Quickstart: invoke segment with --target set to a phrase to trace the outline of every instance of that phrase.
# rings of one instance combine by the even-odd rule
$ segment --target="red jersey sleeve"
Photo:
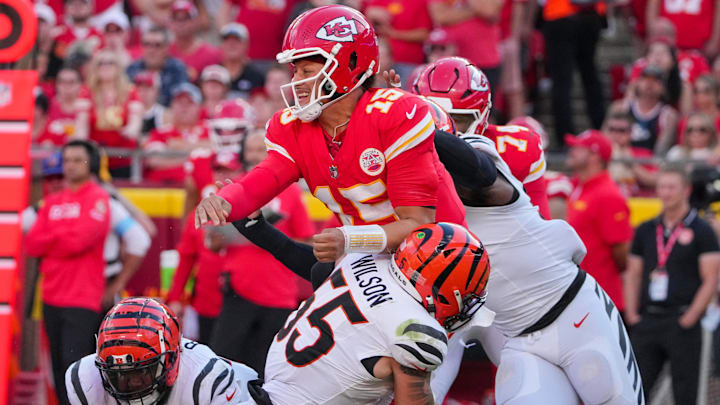
[[[178,301],[182,298],[183,291],[198,257],[198,243],[202,236],[202,231],[194,228],[194,210],[187,218],[184,225],[180,240],[176,248],[180,257],[177,269],[174,275],[171,287],[166,298],[168,302]]]
[[[524,184],[525,191],[530,198],[532,204],[538,208],[541,216],[546,219],[551,219],[547,190],[547,184],[544,177],[540,177],[540,178]]]
[[[27,254],[34,257],[40,257],[46,254],[51,249],[54,244],[56,239],[56,235],[53,231],[54,228],[48,225],[49,202],[52,198],[45,200],[45,203],[40,210],[36,221],[28,233],[25,238],[25,246]]]
[[[630,213],[629,208],[624,198],[619,194],[610,194],[602,198],[598,199],[598,203],[594,210],[597,210],[597,218],[599,229],[599,234],[605,243],[611,245],[631,241],[633,234],[633,230],[630,223],[629,217]]]
[[[99,190],[84,198],[81,204],[81,211],[80,215],[71,227],[63,227],[62,232],[62,244],[57,244],[47,254],[53,257],[68,257],[77,255],[83,253],[99,243],[104,243],[109,228],[110,218],[109,197],[103,191]]]
[[[374,115],[380,129],[380,136],[387,165],[388,196],[393,206],[437,206],[438,175],[429,177],[428,173],[437,173],[434,162],[436,156],[433,145],[435,126],[428,104],[418,97],[393,89],[380,89],[370,98],[365,111]]]
[[[156,129],[151,131],[147,140],[143,147],[147,151],[156,151],[163,150],[167,147],[168,133],[167,131],[160,129]]]

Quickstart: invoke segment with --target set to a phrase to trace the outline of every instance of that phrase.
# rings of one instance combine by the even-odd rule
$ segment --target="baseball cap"
[[[219,82],[226,86],[230,84],[230,77],[229,73],[226,68],[220,65],[211,65],[203,69],[201,76],[201,81],[205,81],[212,80]]]
[[[240,39],[245,40],[249,40],[249,32],[246,26],[243,24],[235,22],[224,25],[220,32],[220,36],[224,39],[230,36],[234,36]]]
[[[440,28],[436,28],[431,31],[427,40],[427,44],[431,46],[436,45],[442,46],[447,45],[452,43],[452,39],[449,33],[444,29]]]
[[[136,86],[143,86],[156,87],[158,84],[158,74],[148,71],[141,71],[134,77],[133,81]]]
[[[222,168],[235,171],[241,169],[241,164],[239,154],[237,153],[225,150],[220,150],[215,156],[213,160],[213,168],[217,169]]]
[[[108,25],[113,24],[119,27],[124,31],[127,31],[130,27],[129,19],[126,14],[120,11],[114,11],[107,13],[103,13],[98,19],[95,25],[101,29],[105,29]]]
[[[34,8],[37,18],[44,21],[50,25],[55,26],[56,24],[56,15],[52,8],[47,5],[43,3],[35,3]]]
[[[202,96],[200,91],[197,87],[190,83],[186,82],[175,87],[172,91],[172,96],[173,100],[178,97],[182,95],[188,95],[195,104],[200,104],[202,100]]]
[[[57,151],[42,160],[42,176],[45,177],[63,174],[62,163],[62,152]]]
[[[187,0],[176,0],[172,5],[171,9],[171,13],[182,12],[187,12],[191,18],[196,17],[198,12],[197,9],[193,3]]]
[[[606,162],[610,161],[612,153],[612,145],[610,141],[601,131],[592,129],[591,130],[587,130],[576,136],[568,134],[564,136],[565,143],[571,147],[585,147],[599,154],[602,159]]]

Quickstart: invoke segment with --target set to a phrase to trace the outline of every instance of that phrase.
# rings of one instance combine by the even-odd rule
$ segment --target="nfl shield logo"
[[[12,98],[12,87],[10,83],[4,82],[0,82],[0,107],[3,107],[7,105],[11,102]]]

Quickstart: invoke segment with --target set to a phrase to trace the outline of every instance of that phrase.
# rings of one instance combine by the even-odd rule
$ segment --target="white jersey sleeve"
[[[99,371],[94,365],[96,354],[90,354],[70,365],[65,374],[65,382],[67,394],[70,404],[75,405],[104,404],[110,404],[114,401],[104,389],[101,377]]]
[[[388,330],[384,333],[389,336],[392,357],[403,366],[417,370],[429,372],[435,370],[443,361],[447,353],[447,336],[444,330],[437,325],[431,324],[421,319],[408,319],[399,324],[387,323]],[[386,320],[391,321],[394,316],[387,316]]]

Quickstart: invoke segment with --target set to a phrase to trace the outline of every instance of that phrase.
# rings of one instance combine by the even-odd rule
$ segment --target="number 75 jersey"
[[[436,206],[436,220],[464,224],[464,211],[449,175],[439,160],[433,144],[435,127],[428,105],[423,99],[397,89],[368,89],[359,100],[342,135],[342,144],[332,153],[328,146],[332,134],[327,134],[317,121],[304,122],[294,117],[288,109],[277,112],[269,122],[266,138],[268,153],[279,157],[279,163],[286,164],[297,176],[305,179],[312,193],[337,215],[344,225],[386,224],[397,220],[394,206]]]
[[[440,324],[391,277],[390,255],[375,255],[351,254],[344,259],[325,282],[288,319],[273,341],[266,362],[264,388],[275,405],[325,404],[388,404],[393,398],[393,384],[391,379],[379,380],[372,375],[373,366],[382,357],[391,357],[408,368],[431,371],[441,363],[447,350],[447,336]]]

